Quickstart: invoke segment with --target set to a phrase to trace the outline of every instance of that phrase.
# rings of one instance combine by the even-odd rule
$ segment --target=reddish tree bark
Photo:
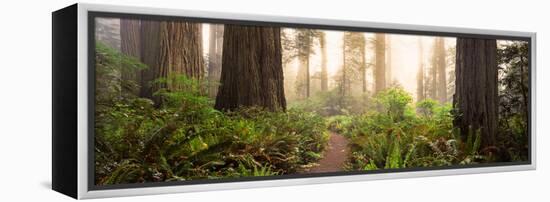
[[[216,100],[215,108],[221,110],[232,110],[244,106],[258,106],[273,111],[286,109],[286,102],[284,94],[282,62],[280,34],[280,29],[278,28],[251,26],[226,25],[224,29],[222,63],[221,83]]]
[[[496,61],[496,40],[492,39],[480,39],[458,38],[456,48],[456,92],[453,100],[453,104],[458,114],[454,121],[454,126],[461,129],[463,139],[466,139],[470,126],[475,131],[479,130],[481,133],[481,145],[485,147],[494,145],[496,137],[498,118],[497,114],[498,106],[498,85],[497,81],[498,71]]]

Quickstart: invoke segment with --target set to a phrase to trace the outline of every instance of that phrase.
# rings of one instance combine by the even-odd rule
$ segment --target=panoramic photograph
[[[94,185],[104,185],[223,179],[282,175],[295,176],[316,176],[307,174],[334,173],[342,174],[383,170],[450,168],[529,162],[530,45],[527,41],[517,40],[349,31],[292,27],[200,23],[196,21],[95,17],[94,63],[95,80],[93,125]]]

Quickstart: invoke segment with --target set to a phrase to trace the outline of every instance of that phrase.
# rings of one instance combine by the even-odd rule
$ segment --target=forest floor
[[[331,131],[328,148],[324,153],[323,157],[318,163],[319,165],[310,169],[308,173],[317,173],[334,172],[343,171],[344,164],[348,158],[350,151],[348,147],[348,141],[345,137],[340,134]]]

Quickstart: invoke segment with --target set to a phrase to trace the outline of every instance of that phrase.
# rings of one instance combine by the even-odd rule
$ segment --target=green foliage
[[[149,111],[150,115],[145,114],[141,111],[119,117],[117,109],[111,109],[114,113],[105,115],[104,122],[96,125],[97,147],[96,145],[98,184],[116,183],[156,181],[227,177],[254,176],[291,173],[298,171],[299,167],[318,160],[328,140],[323,119],[315,114],[290,110],[286,113],[265,111],[253,108],[244,109],[225,115],[211,108],[212,107],[198,108],[165,108]],[[132,109],[137,106],[129,106],[123,109]],[[125,122],[130,124],[119,124]]]
[[[494,148],[481,148],[481,131],[469,130],[465,139],[461,139],[461,131],[453,126],[452,106],[427,99],[412,104],[412,97],[399,86],[394,86],[373,96],[366,94],[359,96],[342,96],[338,90],[318,93],[308,99],[290,104],[286,112],[273,112],[254,107],[241,108],[230,112],[220,112],[212,107],[214,102],[205,95],[209,83],[182,75],[170,75],[152,82],[159,89],[154,94],[156,103],[149,99],[136,97],[133,93],[140,86],[135,82],[120,75],[124,72],[137,72],[147,67],[134,58],[128,57],[98,42],[96,52],[95,153],[96,184],[110,184],[172,181],[279,175],[295,173],[319,160],[327,145],[328,137],[327,129],[344,135],[350,142],[351,155],[348,168],[356,170],[396,169],[402,168],[444,166],[498,161],[518,161],[527,159],[527,107],[524,95],[526,83],[525,44],[511,44],[498,53],[503,79],[500,84],[499,125],[498,145]],[[485,155],[494,150],[500,151],[497,156]],[[312,41],[316,36],[309,32]],[[525,79],[519,82],[515,78],[521,78]],[[298,51],[294,57],[300,57]]]
[[[498,158],[503,161],[522,161],[527,160],[528,150],[528,136],[527,132],[528,122],[528,112],[529,108],[528,104],[529,92],[529,43],[516,41],[514,42],[507,42],[499,44],[497,51],[497,55],[499,67],[499,135],[497,138],[497,146],[500,150]]]
[[[427,117],[432,116],[434,113],[436,105],[437,107],[438,102],[432,99],[424,99],[416,104],[417,108],[417,112],[421,115]]]
[[[271,112],[256,108],[243,108],[232,112],[222,113],[212,107],[213,101],[204,95],[207,84],[183,75],[171,75],[166,78],[158,79],[152,83],[160,87],[154,95],[160,98],[162,104],[156,104],[151,100],[134,96],[125,96],[116,91],[109,91],[108,96],[101,96],[101,101],[96,102],[95,121],[95,180],[97,184],[112,184],[219,178],[275,175],[293,173],[306,165],[318,160],[328,141],[325,120],[314,113],[291,109],[286,112]],[[99,57],[97,71],[111,76],[98,77],[98,82],[110,87],[117,83],[109,83],[116,75],[120,64],[112,60],[126,61],[128,66],[143,66],[130,58],[119,59],[124,56],[99,44],[97,49]]]
[[[405,114],[405,110],[408,104],[412,103],[412,98],[404,89],[397,87],[395,88],[391,88],[384,91],[378,93],[374,98],[376,103],[380,105],[390,118],[394,119],[394,120],[398,121],[403,119]]]
[[[353,117],[352,116],[338,115],[337,116],[333,116],[328,118],[327,120],[329,129],[332,131],[339,133],[346,134],[347,132],[345,131],[353,121],[352,119]]]
[[[337,129],[350,138],[352,154],[350,164],[351,169],[367,170],[418,167],[444,166],[485,162],[487,158],[479,154],[481,139],[479,131],[469,131],[469,137],[463,144],[460,140],[460,131],[454,129],[452,123],[451,106],[447,104],[439,104],[431,100],[427,100],[417,103],[417,109],[419,116],[413,110],[409,110],[410,96],[398,89],[389,89],[375,98],[383,106],[382,110],[378,110],[358,116],[348,117],[334,117],[330,119],[329,125],[336,125],[332,129]]]
[[[116,99],[120,99],[124,96],[133,96],[125,92],[130,92],[138,88],[138,84],[134,81],[120,77],[121,72],[135,72],[147,68],[147,66],[139,62],[138,58],[127,56],[111,48],[100,42],[96,42],[96,52],[95,56],[96,64],[96,88],[95,92],[96,96],[96,101],[101,103]]]

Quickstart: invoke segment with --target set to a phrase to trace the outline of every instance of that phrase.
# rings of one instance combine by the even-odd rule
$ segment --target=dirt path
[[[324,154],[323,158],[319,162],[319,166],[314,167],[310,169],[309,173],[314,173],[335,172],[342,171],[349,154],[348,141],[345,137],[337,133],[331,132],[329,143],[328,147]]]

